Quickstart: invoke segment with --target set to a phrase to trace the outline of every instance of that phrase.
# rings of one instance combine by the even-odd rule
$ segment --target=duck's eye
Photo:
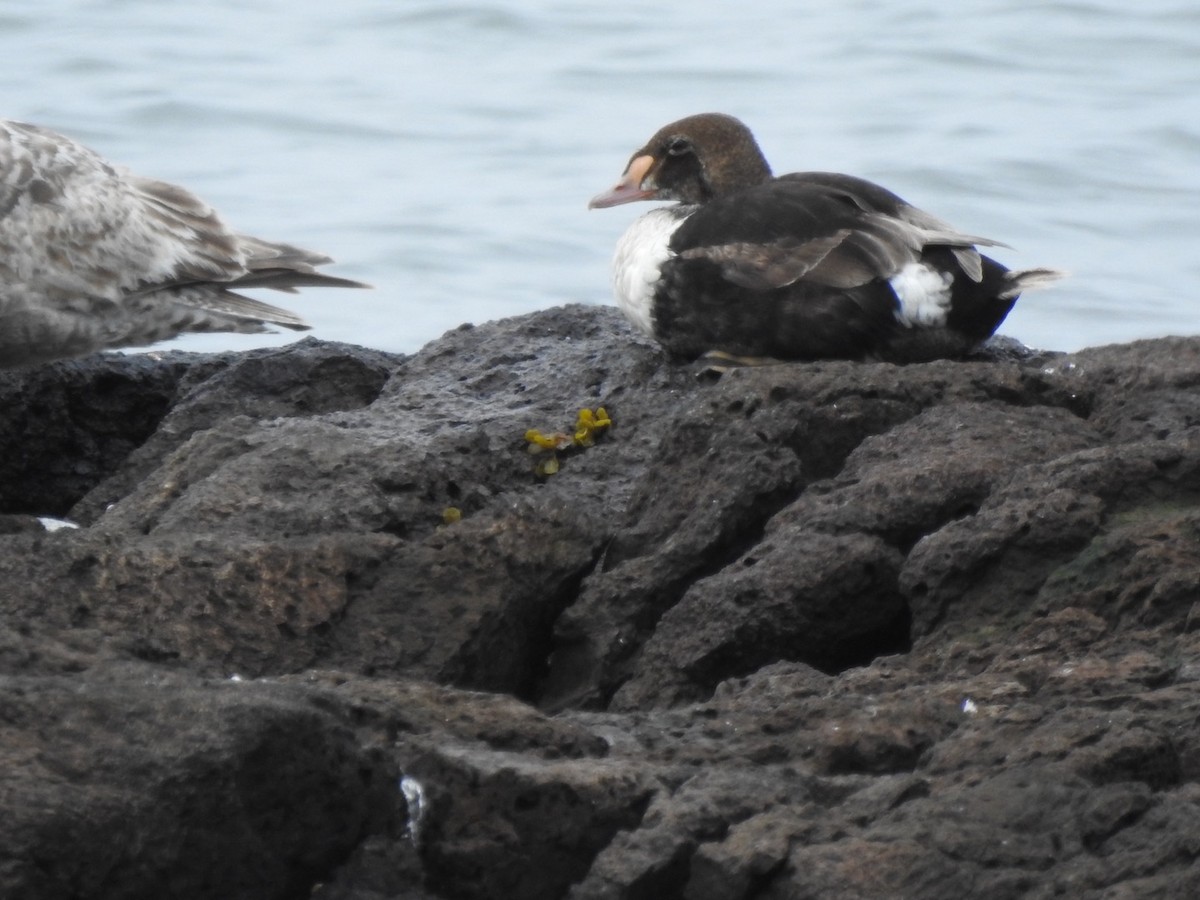
[[[674,156],[678,156],[683,155],[692,151],[692,144],[685,138],[675,138],[667,145],[667,154]]]

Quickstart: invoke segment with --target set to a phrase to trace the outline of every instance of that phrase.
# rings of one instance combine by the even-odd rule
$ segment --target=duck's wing
[[[967,251],[964,271],[976,281],[980,267],[974,245],[994,243],[955,230],[898,200],[883,202],[894,195],[872,185],[874,196],[848,190],[846,183],[859,181],[842,176],[840,183],[786,177],[715,200],[696,209],[672,236],[671,249],[683,260],[705,259],[719,265],[724,276],[736,285],[765,291],[802,282],[834,288],[852,288],[893,277],[907,264],[919,260],[925,247],[942,246]]]
[[[874,214],[911,226],[914,231],[904,239],[922,241],[924,246],[947,246],[965,275],[976,283],[982,281],[982,261],[977,246],[1010,247],[1000,241],[964,233],[942,219],[910,204],[894,193],[868,180],[838,173],[820,172],[802,172],[781,176],[779,181],[788,181],[821,189],[858,209],[865,214]]]

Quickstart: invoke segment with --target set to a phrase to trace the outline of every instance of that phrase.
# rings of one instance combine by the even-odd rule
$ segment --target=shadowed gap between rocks
[[[607,665],[620,672],[622,662],[632,663],[637,652],[666,612],[674,607],[694,582],[718,573],[740,558],[761,540],[766,523],[781,509],[794,500],[797,491],[791,486],[757,497],[736,511],[737,526],[722,530],[711,543],[706,543],[702,554],[688,557],[680,570],[668,573],[666,578],[654,582],[653,596],[642,596],[632,604],[619,604],[623,618],[612,622],[612,626],[631,637],[616,641]],[[656,561],[647,557],[628,557],[611,570],[606,567],[608,551],[618,539],[614,538],[599,558],[593,572],[580,577],[573,595],[568,596],[551,626],[543,676],[527,699],[548,712],[574,707],[605,708],[629,675],[611,677],[593,694],[585,683],[596,671],[595,647],[589,634],[578,632],[570,621],[572,602],[579,598],[588,575],[592,575],[602,585],[617,584],[622,565],[654,565]],[[666,561],[662,565],[667,569],[680,564]],[[616,573],[613,578],[604,578],[611,571]],[[580,690],[592,694],[585,698]]]
[[[168,364],[147,359],[133,360],[122,357],[99,357],[88,360],[0,373],[0,513],[65,516],[81,497],[120,467],[129,455],[155,432],[171,408],[178,385],[188,370],[186,363]]]
[[[525,649],[521,656],[525,662],[510,680],[509,692],[522,701],[537,705],[550,669],[552,655],[554,651],[554,627],[562,613],[578,595],[581,583],[595,570],[603,553],[597,553],[588,565],[565,577],[558,588],[543,598],[543,603],[522,618],[522,627]],[[445,681],[462,688],[486,690],[492,686],[493,678],[485,668],[468,662],[451,676]],[[489,658],[482,645],[491,638],[481,628],[464,647],[460,659],[478,661]]]

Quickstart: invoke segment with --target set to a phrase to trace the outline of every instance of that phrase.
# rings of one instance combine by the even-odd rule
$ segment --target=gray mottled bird
[[[285,310],[238,294],[240,288],[269,288],[290,293],[303,286],[367,287],[361,283],[318,273],[317,267],[332,261],[326,256],[286,244],[269,242],[231,231],[213,209],[182,187],[132,174],[70,139],[42,127],[0,119],[0,369],[80,356],[99,350],[145,345],[187,332],[263,332],[270,324],[303,331],[308,327],[301,318]]]

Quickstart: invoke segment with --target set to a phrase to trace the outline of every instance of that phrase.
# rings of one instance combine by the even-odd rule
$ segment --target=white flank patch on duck
[[[686,216],[681,216],[677,207],[656,208],[635,220],[618,241],[613,260],[613,287],[618,306],[633,325],[649,336],[653,336],[652,307],[656,284],[659,279],[662,265],[672,254],[669,248],[670,238]]]
[[[952,276],[918,262],[910,262],[888,281],[899,301],[899,306],[895,313],[896,319],[906,327],[944,327],[950,307]]]

